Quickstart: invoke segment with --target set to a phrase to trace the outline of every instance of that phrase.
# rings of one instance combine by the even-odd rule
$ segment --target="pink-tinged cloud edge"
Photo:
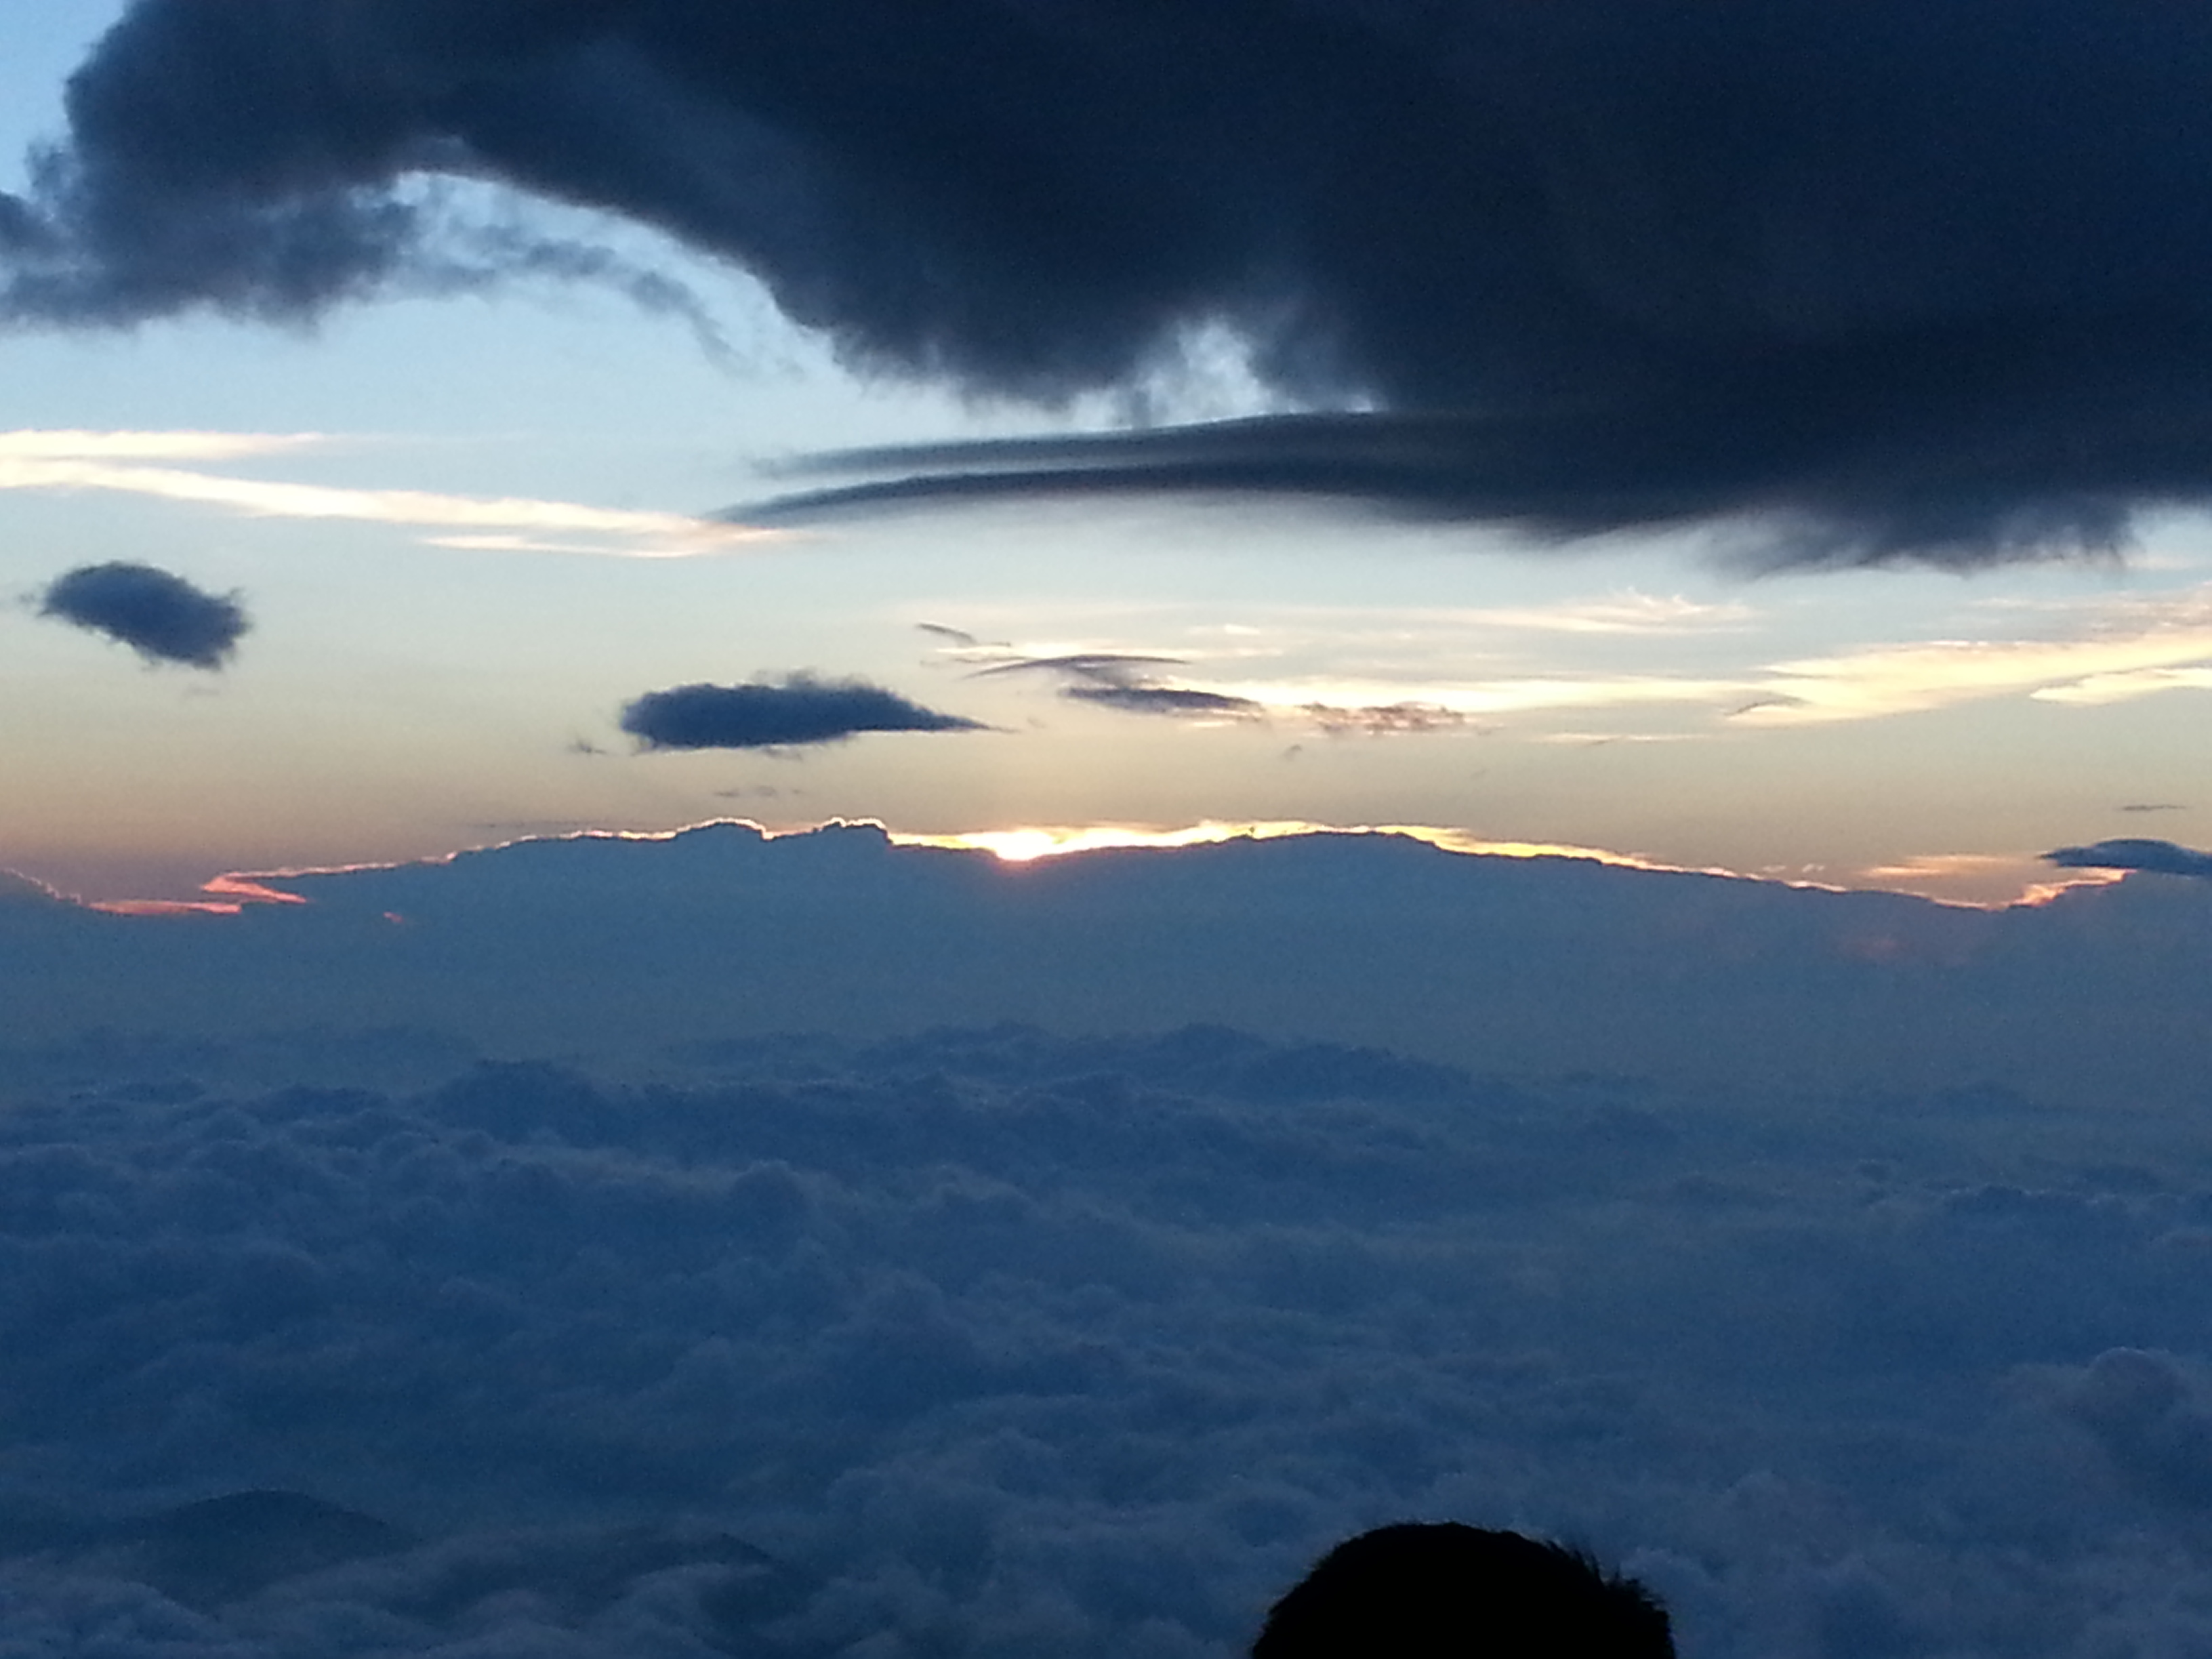
[[[902,831],[873,818],[838,818],[778,829],[749,818],[721,817],[659,830],[584,830],[559,835],[520,836],[420,858],[222,872],[201,884],[202,899],[82,899],[28,876],[20,880],[55,902],[125,917],[235,916],[258,905],[309,905],[313,900],[276,884],[308,878],[448,864],[461,857],[536,842],[591,841],[667,842],[697,830],[734,825],[774,841],[828,829],[860,827],[880,830],[893,845],[985,854],[1016,870],[1036,861],[1105,851],[1161,850],[1219,843],[1334,835],[1394,835],[1462,856],[1566,859],[1656,873],[1696,874],[1813,890],[1888,892],[1918,897],[1946,908],[1990,911],[2045,906],[2075,887],[2106,885],[2124,878],[2126,872],[2097,869],[2053,870],[2039,854],[1949,854],[1835,872],[1819,866],[1739,870],[1716,865],[1696,866],[1573,843],[1488,839],[1456,827],[1397,823],[1328,824],[1304,820],[1206,820],[1176,828],[1136,824],[1031,825],[963,832]]]

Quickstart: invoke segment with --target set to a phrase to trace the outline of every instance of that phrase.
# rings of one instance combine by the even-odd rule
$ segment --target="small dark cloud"
[[[1482,728],[1474,716],[1431,703],[1404,702],[1384,705],[1344,707],[1319,703],[1304,705],[1299,711],[1329,735],[1390,736]]]
[[[2212,854],[2192,850],[2166,841],[2145,838],[2113,838],[2083,846],[2061,848],[2043,854],[2045,860],[2059,867],[2127,870],[2212,878]]]
[[[950,646],[958,648],[975,648],[981,643],[977,637],[963,629],[928,622],[922,622],[915,625],[918,630],[945,641]]]
[[[92,631],[130,646],[149,662],[171,662],[211,671],[223,667],[252,624],[237,594],[212,594],[172,574],[144,564],[117,562],[78,568],[55,580],[42,594],[40,614]]]
[[[1268,714],[1266,706],[1251,699],[1171,684],[1150,672],[1153,668],[1182,665],[1183,659],[1169,656],[1114,653],[1085,653],[1024,659],[980,670],[978,678],[1037,672],[1060,678],[1062,697],[1133,714],[1210,721],[1261,720]]]
[[[1151,684],[1079,684],[1063,688],[1062,696],[1128,713],[1207,720],[1250,720],[1266,718],[1267,706],[1249,699],[1198,690]]]
[[[2125,803],[2118,809],[2124,813],[2138,814],[2154,813],[2186,810],[2183,804],[2169,802]]]
[[[979,722],[929,709],[885,689],[859,679],[823,680],[801,672],[782,681],[724,686],[699,683],[643,695],[623,708],[620,728],[654,750],[763,749],[836,743],[862,732],[976,731],[988,729]]]

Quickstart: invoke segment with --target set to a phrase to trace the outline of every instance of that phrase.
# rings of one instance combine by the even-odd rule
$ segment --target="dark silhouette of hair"
[[[1637,1581],[1606,1572],[1585,1553],[1504,1532],[1455,1524],[1401,1523],[1375,1529],[1337,1546],[1272,1608],[1251,1652],[1254,1659],[1671,1659],[1674,1652],[1667,1613]]]

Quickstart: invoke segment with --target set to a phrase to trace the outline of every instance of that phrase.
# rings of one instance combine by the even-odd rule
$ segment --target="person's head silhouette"
[[[1667,1613],[1640,1583],[1605,1571],[1585,1553],[1510,1533],[1455,1524],[1404,1523],[1380,1528],[1338,1545],[1273,1607],[1251,1650],[1253,1659],[1672,1659],[1674,1650]]]

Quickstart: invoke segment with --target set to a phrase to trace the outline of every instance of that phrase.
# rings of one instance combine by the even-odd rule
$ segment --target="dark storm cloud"
[[[171,662],[211,671],[222,667],[251,624],[238,596],[210,594],[167,571],[137,563],[117,562],[78,568],[53,580],[42,594],[40,613],[127,644],[149,662]]]
[[[796,322],[827,333],[851,364],[1051,403],[1091,390],[1142,391],[1204,330],[1242,338],[1260,380],[1286,405],[1376,410],[888,461],[896,475],[807,507],[1036,491],[1166,489],[1333,495],[1560,533],[1754,514],[1799,562],[1916,556],[1960,563],[2119,545],[2136,508],[2212,494],[2212,13],[2160,0],[1568,0],[1417,5],[1389,0],[1228,0],[1207,6],[827,0],[803,8],[686,0],[437,5],[428,0],[137,0],[70,83],[68,134],[0,210],[1,307],[20,324],[121,324],[198,307],[291,319],[372,293],[473,281],[504,267],[593,273],[587,251],[455,235],[425,176],[485,179],[641,221],[758,275]]]
[[[863,732],[975,731],[988,729],[978,722],[929,709],[884,688],[858,679],[823,680],[802,673],[781,682],[760,682],[732,686],[695,684],[643,695],[623,707],[619,725],[650,749],[678,750],[771,748],[836,743]]]
[[[2043,855],[2046,861],[2063,868],[2136,870],[2212,879],[2212,854],[2186,848],[2169,842],[2147,838],[2113,838],[2087,845],[2057,848]]]

